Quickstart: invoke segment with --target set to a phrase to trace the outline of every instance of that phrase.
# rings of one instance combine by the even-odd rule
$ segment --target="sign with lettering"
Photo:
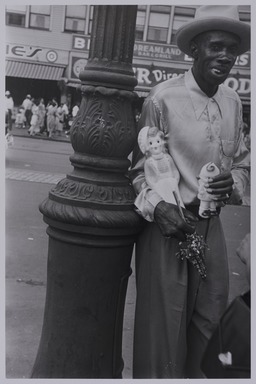
[[[152,44],[143,42],[139,43],[140,42],[135,42],[134,47],[134,56],[153,59],[164,60],[180,61],[184,61],[184,54],[177,46],[173,45],[168,45]]]
[[[149,59],[153,59],[161,61],[186,62],[192,62],[192,58],[182,52],[176,45],[158,44],[154,43],[140,42],[136,41],[134,45],[134,57]],[[250,52],[246,52],[238,57],[236,61],[235,66],[246,68],[250,68]]]
[[[138,82],[137,89],[142,90],[149,90],[156,85],[166,80],[170,79],[179,75],[185,72],[187,70],[183,69],[166,67],[146,66],[139,65],[133,64],[133,69],[136,76]],[[230,73],[229,77],[226,79],[225,84],[233,89],[238,93],[241,98],[250,98],[251,88],[251,83],[250,76],[240,73],[237,71],[234,73]]]
[[[73,35],[72,44],[72,49],[82,51],[89,51],[90,41],[90,40],[89,36],[83,35]]]
[[[136,59],[136,57],[154,60],[164,61],[168,61],[188,63],[192,62],[192,58],[182,52],[176,45],[172,45],[152,43],[135,41],[133,55]],[[82,51],[88,51],[90,44],[90,37],[85,35],[73,35],[72,49]],[[236,67],[250,68],[251,63],[250,52],[246,52],[238,57],[236,61],[235,66]]]
[[[32,61],[48,63],[63,64],[68,64],[68,58],[69,52],[67,51],[52,49],[43,48],[36,46],[31,46],[20,44],[14,44],[6,43],[6,57],[9,58],[24,59],[27,61]]]

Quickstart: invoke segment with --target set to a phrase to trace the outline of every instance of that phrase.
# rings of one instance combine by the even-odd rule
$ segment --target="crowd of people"
[[[7,90],[5,94],[6,104],[6,130],[5,134],[7,135],[12,129],[13,120],[14,121],[15,127],[19,129],[26,129],[29,136],[42,135],[46,135],[50,138],[61,136],[63,133],[68,136],[70,129],[70,124],[78,112],[80,104],[77,101],[70,110],[65,102],[58,103],[57,98],[53,98],[45,105],[44,98],[34,98],[29,94],[27,94],[22,103],[18,108],[16,115],[14,120],[14,102],[10,92]]]

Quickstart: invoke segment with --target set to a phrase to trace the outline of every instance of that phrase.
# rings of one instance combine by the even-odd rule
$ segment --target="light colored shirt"
[[[13,98],[11,97],[7,98],[9,97],[5,97],[6,109],[8,110],[10,110],[8,109],[13,110],[14,106]]]
[[[242,104],[236,92],[223,84],[219,86],[215,95],[211,99],[200,89],[195,80],[191,70],[184,74],[161,83],[152,89],[143,106],[139,127],[148,126],[156,126],[165,133],[169,151],[180,173],[179,189],[184,205],[199,204],[198,196],[198,177],[202,166],[211,161],[215,163],[221,171],[231,171],[237,190],[242,198],[243,194],[249,179],[249,168],[250,162],[249,153],[244,143],[242,136],[243,123],[242,118]],[[133,165],[130,175],[136,192],[140,197],[141,204],[138,208],[141,213],[147,220],[152,221],[155,206],[163,199],[146,184],[144,173],[144,165],[145,159],[140,151],[134,152]]]
[[[72,110],[72,115],[74,118],[77,114],[79,110],[79,107],[76,105],[75,105]]]
[[[31,110],[32,108],[33,103],[32,102],[30,99],[27,98],[23,100],[22,106],[23,106],[25,110]]]
[[[63,110],[65,115],[68,115],[69,111],[68,112],[68,108],[66,104],[63,104],[62,109]]]

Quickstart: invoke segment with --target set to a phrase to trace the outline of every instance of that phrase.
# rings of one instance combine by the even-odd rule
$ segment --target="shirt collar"
[[[201,90],[196,81],[193,74],[191,69],[185,73],[185,85],[189,92],[192,104],[194,108],[197,119],[199,119],[206,107],[210,99],[215,99],[213,100],[217,103],[221,116],[222,114],[221,101],[222,97],[222,93],[221,86],[219,86],[217,91],[214,96],[210,98]]]

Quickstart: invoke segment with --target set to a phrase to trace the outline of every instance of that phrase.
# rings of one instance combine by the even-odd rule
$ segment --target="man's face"
[[[194,49],[192,47],[193,58],[194,56],[193,72],[199,85],[202,84],[205,86],[216,86],[224,82],[226,79],[237,58],[239,46],[239,37],[231,33],[220,31],[208,31],[210,32],[202,33],[195,38]]]

